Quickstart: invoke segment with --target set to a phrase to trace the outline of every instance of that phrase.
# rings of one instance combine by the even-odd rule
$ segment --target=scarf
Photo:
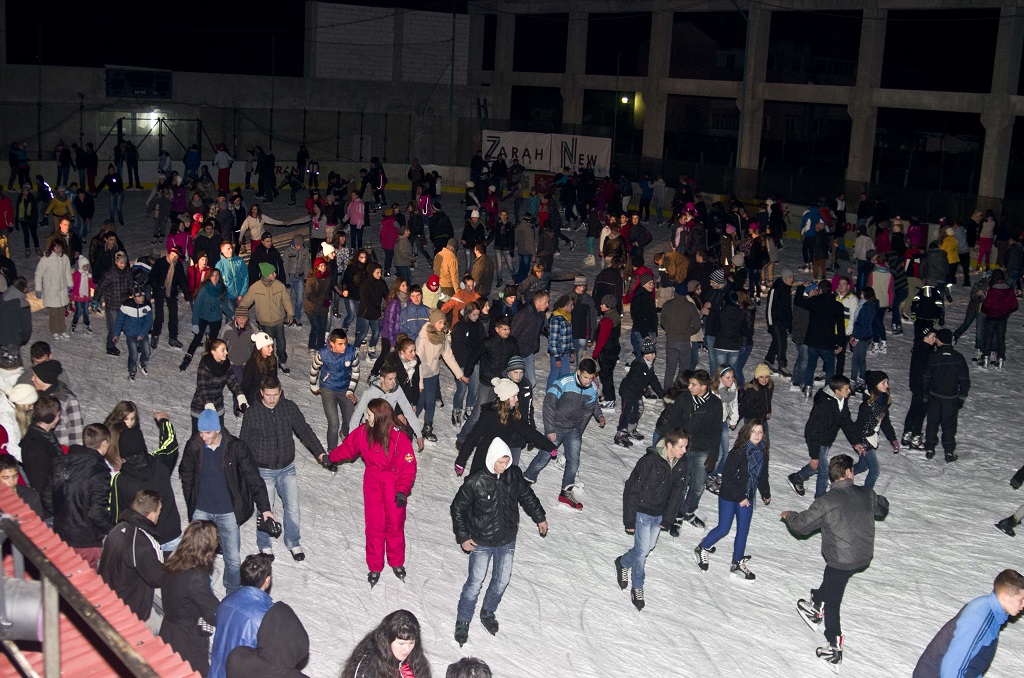
[[[755,445],[748,440],[746,444],[748,467],[748,479],[746,491],[746,495],[749,499],[754,496],[762,469],[766,460],[764,442],[763,440],[759,443]]]
[[[427,327],[427,337],[431,344],[438,346],[443,345],[446,335],[444,331],[437,331],[432,325],[428,324]]]
[[[89,291],[90,281],[92,277],[88,267],[83,268],[80,266],[79,271],[80,276],[77,290],[76,291],[76,296],[83,297],[89,297]]]
[[[168,295],[172,290],[172,286],[177,265],[177,261],[169,264],[164,283],[164,289]]]
[[[407,306],[409,297],[409,293],[400,291],[397,294],[397,298],[400,300],[401,308],[405,308]]]
[[[418,357],[414,357],[410,362],[401,357],[402,364],[408,376],[408,380],[411,381],[413,378],[416,368],[419,363]]]
[[[219,378],[224,378],[230,368],[230,362],[227,358],[223,362],[219,362],[210,354],[208,353],[200,360],[201,366],[205,366],[212,376]]]

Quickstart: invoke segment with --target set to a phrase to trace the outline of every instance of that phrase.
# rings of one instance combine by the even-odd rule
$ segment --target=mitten
[[[247,410],[249,405],[247,400],[244,394],[239,394],[236,398],[239,410],[243,413]]]
[[[193,324],[195,325],[192,325],[192,330],[194,334],[199,334],[199,327],[197,324]]]
[[[41,299],[42,297],[42,292],[37,290],[35,293],[35,297],[38,299]]]
[[[552,459],[557,458],[557,448],[551,450],[550,453]]]
[[[401,492],[397,492],[395,496],[395,503],[398,508],[404,508],[407,503],[407,499],[406,494]]]

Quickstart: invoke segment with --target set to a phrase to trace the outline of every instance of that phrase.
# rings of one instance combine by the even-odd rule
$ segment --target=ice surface
[[[446,407],[437,411],[434,428],[440,440],[419,455],[419,474],[408,504],[406,583],[386,571],[372,592],[366,581],[360,462],[344,465],[334,477],[300,447],[296,459],[302,503],[303,563],[293,562],[283,544],[277,541],[273,596],[292,605],[310,633],[311,653],[306,673],[315,677],[336,676],[355,643],[388,612],[404,607],[417,614],[435,677],[443,674],[447,664],[466,654],[481,657],[503,677],[599,676],[619,678],[657,676],[816,676],[828,671],[814,659],[814,648],[824,642],[799,620],[795,605],[821,578],[820,538],[795,539],[778,519],[779,511],[807,508],[812,498],[795,496],[784,477],[807,461],[801,433],[810,404],[778,382],[770,428],[772,505],[756,505],[747,549],[757,580],[747,584],[729,577],[732,538],[722,539],[705,575],[693,563],[691,550],[704,533],[685,525],[678,540],[664,534],[648,561],[645,611],[638,613],[614,581],[613,560],[632,545],[621,524],[621,486],[644,447],[620,448],[612,443],[618,414],[609,412],[607,428],[588,427],[581,466],[583,513],[557,505],[561,469],[551,463],[535,487],[548,512],[550,534],[542,539],[526,517],[520,529],[513,578],[497,614],[502,631],[494,638],[474,619],[468,644],[460,649],[452,638],[457,603],[469,562],[452,536],[449,505],[461,481],[453,473],[455,431],[450,422],[454,380],[446,369],[442,381]],[[891,500],[891,516],[877,527],[875,562],[850,582],[842,609],[847,650],[842,671],[854,676],[908,676],[930,637],[967,601],[990,590],[995,575],[1007,566],[1021,569],[1020,544],[998,532],[992,523],[1012,513],[1024,499],[1006,481],[1022,463],[1020,409],[1015,404],[1022,333],[1019,314],[1010,320],[1006,372],[972,370],[973,390],[960,417],[959,462],[925,461],[922,451],[892,454],[886,442],[880,447],[881,474],[876,489]],[[168,347],[166,331],[151,360],[150,375],[128,384],[125,348],[118,359],[104,355],[102,316],[92,315],[94,335],[80,333],[53,346],[82,402],[86,421],[102,421],[117,399],[130,398],[144,411],[166,409],[185,443],[198,357],[186,373],[176,370],[183,352]],[[311,424],[325,439],[326,421],[319,401],[307,390],[305,348],[309,325],[287,329],[291,374],[283,377],[286,396],[299,403]],[[909,401],[907,382],[911,332],[890,339],[888,354],[868,359],[869,369],[886,369],[892,382],[894,427],[899,435]],[[149,249],[150,221],[143,218],[144,192],[129,192],[124,209],[130,224],[119,231],[133,259]],[[1015,624],[1007,628],[989,676],[1017,676],[1024,661],[1024,642]],[[598,269],[583,269],[584,231],[569,234],[581,246],[554,259],[557,274],[584,270],[591,282]],[[754,350],[745,370],[748,381],[768,346],[763,311],[759,311]],[[29,281],[37,258],[23,259],[20,233],[10,238],[13,258]],[[950,328],[963,319],[967,289],[957,286],[948,312]],[[717,497],[705,492],[698,514],[713,528],[717,515]],[[305,212],[277,201],[266,212],[280,219],[299,218]],[[242,555],[257,552],[253,521],[242,528]],[[648,403],[639,430],[650,434],[662,405]],[[34,313],[34,339],[48,338],[46,314]],[[796,268],[799,243],[787,241],[782,260]],[[295,229],[271,227],[278,248],[285,247]],[[975,333],[972,328],[958,348],[970,358]],[[148,442],[155,445],[156,429],[148,417],[142,419]],[[99,196],[94,231],[107,211],[106,196]],[[667,243],[667,227],[650,226],[656,243]],[[191,339],[185,307],[182,311],[181,341]],[[538,382],[546,380],[548,360],[537,359]],[[413,276],[422,284],[429,263],[421,261]],[[237,433],[241,421],[227,415],[226,427]],[[219,559],[214,591],[222,597]],[[569,282],[554,285],[554,294],[569,292]],[[842,435],[833,451],[849,451]],[[629,352],[628,334],[623,331],[623,357]],[[368,228],[368,241],[376,243],[375,228]],[[461,210],[452,208],[452,218],[460,223]],[[625,374],[620,360],[615,381]]]

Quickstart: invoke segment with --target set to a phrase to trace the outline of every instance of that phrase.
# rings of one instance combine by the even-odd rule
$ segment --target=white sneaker
[[[54,333],[53,332],[52,337],[54,341],[58,341],[61,339],[61,335],[57,333]]]
[[[565,461],[563,456],[561,455],[560,455],[556,457],[555,462],[557,467],[561,469],[565,469]]]
[[[802,387],[794,385],[790,385],[789,390],[791,392],[796,392],[798,393],[802,391]]]
[[[61,338],[65,340],[70,340],[71,338],[70,334],[67,332],[65,332],[60,335],[60,339]]]

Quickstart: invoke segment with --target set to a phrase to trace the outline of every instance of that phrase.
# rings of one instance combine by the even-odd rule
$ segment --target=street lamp
[[[628,104],[629,102],[629,100],[627,96],[623,96],[620,101],[624,104]]]

